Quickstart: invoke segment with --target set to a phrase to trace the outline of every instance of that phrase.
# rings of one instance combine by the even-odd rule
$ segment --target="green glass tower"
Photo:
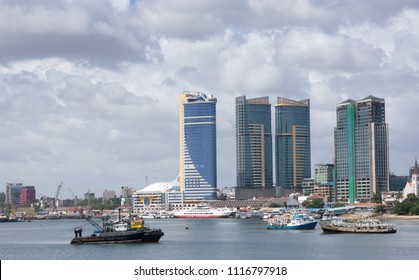
[[[345,202],[365,201],[369,201],[375,193],[388,191],[389,174],[388,145],[388,126],[385,122],[385,104],[383,99],[372,96],[369,96],[361,100],[356,101],[349,99],[337,105],[337,125],[334,132],[335,144],[336,189],[336,199]]]

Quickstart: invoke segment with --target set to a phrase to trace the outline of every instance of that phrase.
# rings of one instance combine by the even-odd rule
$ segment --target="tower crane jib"
[[[58,185],[57,191],[55,197],[54,206],[54,210],[57,210],[55,209],[59,206],[58,203],[58,199],[63,183],[62,181],[61,184]]]

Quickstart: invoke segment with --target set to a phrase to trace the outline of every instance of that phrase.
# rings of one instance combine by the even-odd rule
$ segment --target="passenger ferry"
[[[383,233],[396,233],[397,231],[395,224],[383,223],[379,220],[371,218],[359,219],[352,222],[341,218],[330,218],[328,219],[322,219],[319,223],[324,233],[330,233]]]
[[[214,208],[207,204],[198,204],[197,206],[176,211],[173,212],[174,219],[175,218],[228,218],[233,211],[227,208]]]

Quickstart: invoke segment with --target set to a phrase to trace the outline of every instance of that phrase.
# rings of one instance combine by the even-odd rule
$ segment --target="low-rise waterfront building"
[[[402,195],[400,191],[387,191],[389,192],[384,192],[381,194],[382,198],[382,202],[386,205],[395,205],[395,204],[398,200],[399,202]]]
[[[302,184],[302,193],[305,195],[310,195],[315,193],[315,186],[316,188],[318,186],[318,182],[313,178],[305,178],[307,179],[303,179]]]
[[[121,206],[126,207],[133,206],[133,195],[136,191],[136,189],[135,188],[131,188],[127,186],[122,186],[121,189]]]
[[[90,192],[90,189],[88,192],[84,194],[84,199],[89,201],[93,201],[95,198],[95,194]]]
[[[28,203],[34,203],[36,200],[36,191],[34,186],[24,186],[23,183],[7,183],[6,188],[6,203],[16,206],[24,205]]]
[[[334,201],[335,197],[334,192],[334,183],[332,182],[328,182],[326,183],[318,184],[314,189],[314,193],[321,195],[327,198],[328,201]]]
[[[183,203],[183,194],[180,190],[179,176],[176,179],[170,182],[160,182],[154,183],[142,189],[135,192],[132,197],[133,199],[133,213],[154,212],[152,211],[173,210],[178,209]]]
[[[316,181],[321,184],[326,183],[333,182],[334,180],[333,172],[334,170],[334,164],[315,164],[314,166],[314,170],[315,174],[314,176]]]
[[[116,195],[115,191],[109,190],[105,190],[103,193],[103,200],[105,200],[105,201],[110,199],[114,199],[116,196]]]

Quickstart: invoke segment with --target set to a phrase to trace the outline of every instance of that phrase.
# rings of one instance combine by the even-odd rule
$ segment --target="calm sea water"
[[[126,260],[197,260],[214,259],[237,260],[381,260],[389,259],[402,260],[419,260],[419,221],[394,221],[398,229],[397,234],[370,234],[366,235],[352,234],[324,234],[318,225],[315,231],[285,231],[267,230],[265,221],[258,219],[151,219],[146,221],[151,228],[161,228],[165,234],[159,243],[147,244],[77,245],[69,244],[74,235],[73,230],[76,226],[85,225],[84,234],[94,230],[85,220],[50,220],[14,223],[0,223],[0,259],[5,260]]]

